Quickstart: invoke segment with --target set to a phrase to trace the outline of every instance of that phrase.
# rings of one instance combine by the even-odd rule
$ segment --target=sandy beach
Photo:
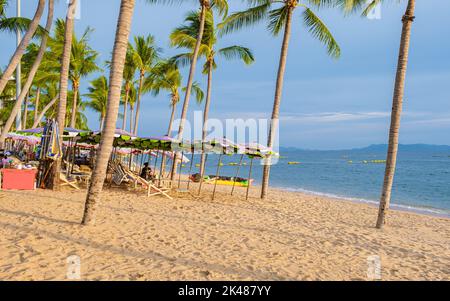
[[[380,231],[373,228],[378,209],[368,205],[272,189],[269,199],[263,201],[257,198],[258,189],[252,188],[250,200],[246,201],[244,188],[239,189],[234,197],[229,196],[230,187],[220,187],[216,200],[212,201],[208,190],[199,198],[174,191],[175,200],[158,197],[147,198],[143,190],[106,189],[97,214],[97,224],[93,227],[79,226],[86,191],[65,190],[58,192],[39,190],[30,192],[16,191],[0,191],[0,280],[65,280],[67,271],[67,256],[78,255],[81,261],[81,280],[367,280],[368,257],[376,255],[381,257],[382,280],[450,280],[450,219],[393,211],[388,218],[389,225]]]

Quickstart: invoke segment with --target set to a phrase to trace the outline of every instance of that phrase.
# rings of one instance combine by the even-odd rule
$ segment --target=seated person
[[[153,173],[147,162],[145,164],[144,162],[144,167],[143,167],[141,172],[140,177],[146,180],[151,180],[155,177],[153,177]]]
[[[11,163],[7,156],[8,156],[6,152],[2,157],[1,159],[1,163],[0,163],[2,168],[6,168],[9,167],[10,163]]]

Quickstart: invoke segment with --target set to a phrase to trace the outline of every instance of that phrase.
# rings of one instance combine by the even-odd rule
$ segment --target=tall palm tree
[[[206,16],[204,34],[200,51],[200,55],[204,57],[206,62],[203,67],[203,74],[207,74],[207,96],[204,110],[202,136],[202,141],[206,141],[207,131],[207,124],[212,92],[212,81],[214,69],[217,69],[217,56],[227,59],[238,59],[248,65],[254,62],[254,57],[250,49],[242,46],[235,45],[222,48],[217,50],[216,47],[218,40],[218,30],[215,25],[214,20],[214,16],[212,12],[208,11]],[[191,12],[185,20],[187,24],[174,30],[171,35],[172,45],[191,49],[195,46],[198,30],[200,26],[199,15],[197,12]],[[178,55],[173,58],[175,62],[183,65],[191,61],[191,52]],[[206,157],[204,152],[202,152],[200,167],[200,174],[203,174],[205,161]]]
[[[124,95],[123,96],[124,101],[123,102],[123,113],[122,130],[126,130],[127,116],[127,112],[129,101],[130,92],[132,88],[135,75],[137,68],[135,61],[133,59],[133,54],[131,50],[132,46],[129,44],[126,56],[123,79],[124,83],[123,84]]]
[[[228,0],[199,0],[200,10],[200,24],[198,33],[197,38],[192,56],[188,78],[181,116],[180,121],[178,132],[178,139],[182,139],[184,131],[184,128],[187,116],[192,89],[198,57],[203,36],[207,11],[213,8],[218,11],[219,15],[226,16],[228,12]],[[172,170],[172,179],[175,177],[176,167],[181,157],[177,154],[174,160],[174,164]],[[147,0],[148,2],[153,3],[170,3],[176,0]],[[182,0],[178,0],[177,2],[182,2]]]
[[[282,0],[278,1],[268,0],[246,0],[250,6],[248,10],[232,14],[221,24],[222,33],[226,33],[240,29],[246,26],[250,26],[261,21],[268,20],[268,29],[275,37],[284,29],[280,58],[278,69],[275,94],[269,134],[267,144],[269,148],[272,148],[275,140],[275,135],[278,129],[279,113],[285,74],[289,44],[291,36],[292,24],[294,11],[298,8],[302,9],[303,24],[313,36],[325,44],[329,55],[336,58],[340,56],[340,48],[329,30],[319,17],[314,13],[311,7],[318,8],[331,2],[328,0],[318,0],[308,1],[310,6],[300,0]],[[264,166],[261,196],[264,199],[267,195],[269,185],[270,165],[270,157]]]
[[[33,122],[32,128],[38,127],[45,116],[52,117],[56,117],[56,107],[55,105],[59,98],[58,89],[58,80],[53,82],[49,82],[45,84],[45,85],[41,83],[41,87],[42,91],[40,98],[40,105],[42,108],[39,113],[37,118]]]
[[[59,92],[59,96],[57,120],[59,127],[59,136],[62,137],[65,125],[68,88],[69,73],[71,53],[73,33],[74,29],[74,13],[77,7],[77,0],[70,0],[67,13],[65,27],[64,43],[63,50],[61,58],[61,62]],[[56,159],[53,169],[53,189],[59,189],[59,174],[61,167],[61,159]],[[60,140],[62,144],[62,139],[60,139]]]
[[[160,91],[164,90],[169,92],[170,100],[171,113],[168,125],[167,136],[170,136],[173,128],[173,124],[175,117],[176,107],[180,100],[180,90],[186,91],[185,87],[181,89],[182,81],[181,73],[177,65],[173,63],[172,59],[168,60],[162,61],[157,64],[144,82],[144,89],[151,90],[153,95],[155,96],[159,95]],[[199,103],[203,102],[204,94],[198,83],[194,82],[193,85],[193,91],[197,102]]]
[[[6,136],[10,130],[13,123],[18,113],[21,108],[23,102],[27,97],[33,83],[36,74],[46,51],[47,45],[48,35],[46,34],[42,36],[40,46],[30,70],[29,70],[27,78],[22,90],[4,126],[0,136],[0,146],[4,143]],[[54,0],[49,0],[48,5],[48,12],[45,30],[46,32],[50,32],[53,20],[54,6]],[[27,116],[27,110],[25,110],[24,119],[25,128],[26,128]],[[31,52],[35,48],[31,45],[30,45]],[[27,109],[27,103],[25,107]]]
[[[72,44],[69,77],[72,83],[73,98],[72,105],[72,112],[70,124],[70,127],[75,128],[76,123],[77,109],[77,100],[79,92],[80,80],[85,77],[93,73],[102,70],[97,66],[96,61],[99,54],[88,45],[88,37],[91,30],[88,28],[83,35],[80,40],[79,40],[74,37]]]
[[[100,117],[100,130],[103,130],[106,113],[108,96],[109,87],[107,78],[104,76],[100,76],[100,77],[91,81],[91,85],[88,89],[89,93],[84,95],[90,99],[90,102],[87,103],[87,106],[99,113]]]
[[[150,71],[156,61],[159,57],[159,53],[162,52],[160,48],[156,47],[154,38],[151,34],[146,37],[142,36],[136,36],[134,39],[135,46],[131,45],[131,51],[133,60],[137,68],[139,75],[139,79],[137,99],[136,113],[134,121],[133,129],[129,131],[137,135],[139,120],[140,110],[143,82],[147,72]]]
[[[39,26],[40,21],[44,11],[46,0],[39,0],[37,8],[34,16],[30,24],[26,33],[20,43],[15,52],[11,58],[9,63],[7,67],[4,71],[0,79],[0,94],[2,94],[5,87],[7,83],[10,79],[14,71],[19,63],[29,44]]]
[[[128,41],[135,4],[135,0],[121,0],[121,3],[112,58],[109,83],[108,102],[104,126],[100,143],[100,147],[97,154],[96,163],[89,188],[86,200],[82,224],[87,225],[91,225],[95,223],[95,213],[97,205],[100,199],[106,174],[107,166],[112,150],[114,136],[119,108],[125,61],[128,45]]]
[[[405,12],[402,18],[402,28],[395,81],[394,87],[388,146],[387,157],[383,184],[376,227],[380,229],[384,226],[389,208],[391,199],[391,195],[396,167],[401,116],[402,111],[409,52],[412,24],[415,18],[415,0],[408,0]],[[371,10],[382,2],[382,0],[373,0],[367,4],[367,1],[357,0],[337,0],[346,11],[354,11],[363,8],[362,14],[366,16]]]
[[[414,19],[415,5],[415,0],[408,0],[408,4],[404,15],[402,18],[403,25],[398,59],[398,63],[394,89],[393,102],[391,117],[391,122],[389,136],[389,142],[384,182],[376,228],[382,228],[385,222],[385,217],[390,204],[391,194],[396,165],[398,146],[400,123],[402,109],[403,103],[404,91],[409,52],[411,32],[412,23]]]
[[[180,92],[182,77],[178,66],[174,63],[174,59],[159,62],[152,70],[149,76],[145,80],[144,85],[144,89],[151,90],[154,96],[158,96],[161,90],[165,90],[169,92],[170,98],[171,115],[170,116],[168,125],[167,136],[171,136],[177,105],[180,100]],[[201,103],[204,98],[204,93],[198,84],[199,83],[193,82],[192,90],[196,98],[197,103]],[[166,158],[165,153],[163,153],[161,163],[161,171],[165,171],[166,167]],[[186,87],[181,90],[185,91]]]

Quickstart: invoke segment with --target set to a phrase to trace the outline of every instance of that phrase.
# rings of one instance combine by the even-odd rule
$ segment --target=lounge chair
[[[63,182],[59,185],[62,186],[70,186],[75,189],[80,190],[80,188],[78,187],[76,179],[68,179],[64,173],[60,173],[60,181]]]
[[[166,197],[172,200],[173,199],[171,196],[166,193],[170,191],[170,188],[156,186],[153,182],[154,180],[147,180],[135,174],[129,170],[124,168],[124,172],[135,182],[135,186],[137,186],[137,184],[141,184],[143,187],[147,189],[147,193],[148,197],[157,195],[161,195]]]

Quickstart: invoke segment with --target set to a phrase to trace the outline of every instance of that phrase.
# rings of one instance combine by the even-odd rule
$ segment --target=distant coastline
[[[307,149],[299,147],[280,147],[280,152],[300,151],[301,152],[344,152],[348,151],[357,152],[387,152],[388,144],[373,144],[366,147],[357,148],[335,149],[326,150],[320,149]],[[399,152],[426,152],[447,153],[450,157],[450,145],[445,145],[423,144],[399,144]]]

